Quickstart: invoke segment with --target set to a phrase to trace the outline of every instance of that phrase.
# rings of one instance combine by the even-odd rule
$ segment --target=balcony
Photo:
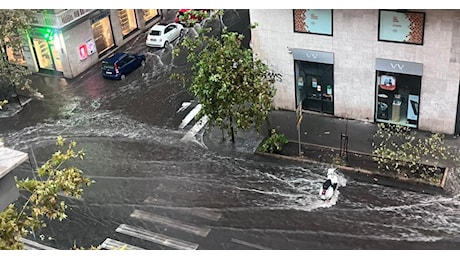
[[[96,9],[68,9],[56,14],[50,13],[46,13],[46,11],[40,12],[34,15],[32,25],[36,26],[49,27],[56,29],[60,29],[67,25],[72,23],[83,18]]]

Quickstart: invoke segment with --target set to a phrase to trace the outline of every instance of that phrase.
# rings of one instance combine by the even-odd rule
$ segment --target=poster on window
[[[379,17],[379,41],[386,41],[406,43],[421,45],[423,44],[424,24],[425,14],[420,12],[416,12],[380,10]]]
[[[294,9],[294,31],[299,32],[316,34],[327,35],[332,36],[332,9]]]

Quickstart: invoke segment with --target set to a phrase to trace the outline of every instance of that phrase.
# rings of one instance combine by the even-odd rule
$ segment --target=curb
[[[307,163],[312,163],[322,165],[326,167],[330,167],[332,166],[339,169],[348,176],[355,180],[363,181],[391,187],[394,187],[407,190],[435,195],[446,194],[447,192],[444,186],[446,182],[448,175],[450,175],[451,169],[447,167],[440,185],[431,184],[419,181],[404,178],[400,178],[379,174],[380,173],[358,168],[346,166],[335,165],[306,158],[295,156],[259,152],[257,149],[254,154],[262,156]],[[329,149],[336,149],[336,148],[320,146]]]

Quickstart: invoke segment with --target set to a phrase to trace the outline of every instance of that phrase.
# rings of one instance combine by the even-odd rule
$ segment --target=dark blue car
[[[141,66],[145,66],[145,55],[141,55],[124,53],[117,53],[102,61],[102,77],[109,79],[118,79],[116,80],[124,79],[130,73],[136,69]]]

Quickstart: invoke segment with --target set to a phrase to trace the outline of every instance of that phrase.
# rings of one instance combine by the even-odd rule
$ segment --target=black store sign
[[[91,21],[91,24],[93,24],[104,18],[105,18],[105,17],[110,15],[110,10],[108,9],[103,9],[105,10],[100,10],[96,15],[92,17],[90,21]]]

